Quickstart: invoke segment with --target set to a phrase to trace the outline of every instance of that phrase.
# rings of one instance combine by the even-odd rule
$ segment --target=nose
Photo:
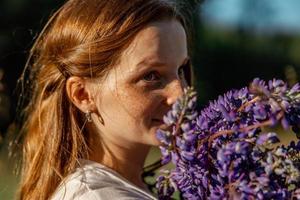
[[[183,88],[182,81],[181,81],[177,79],[174,80],[170,83],[169,84],[167,89],[167,93],[166,98],[167,96],[166,102],[168,105],[172,105],[177,99],[183,95]]]

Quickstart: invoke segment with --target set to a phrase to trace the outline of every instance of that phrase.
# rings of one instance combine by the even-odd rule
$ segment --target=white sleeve
[[[61,183],[52,196],[49,200],[157,200],[157,198],[153,196],[149,193],[139,188],[132,184],[115,172],[103,166],[98,163],[88,161],[84,165],[79,168],[77,168],[75,172],[71,174]]]
[[[147,200],[150,199],[146,196],[145,195],[134,192],[132,192],[126,188],[115,188],[107,187],[105,188],[104,188],[93,190],[88,191],[82,194],[78,197],[78,200]]]
[[[99,188],[95,188],[91,189],[86,185],[82,183],[78,183],[77,181],[73,181],[72,183],[68,183],[68,184],[62,187],[52,196],[51,200],[153,200],[153,198],[150,198],[144,194],[138,191],[132,189],[125,186],[124,187],[116,186],[110,186]]]

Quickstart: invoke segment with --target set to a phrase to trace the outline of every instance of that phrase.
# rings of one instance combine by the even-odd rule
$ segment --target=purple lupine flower
[[[279,138],[278,138],[276,133],[271,132],[269,133],[259,135],[256,141],[256,144],[260,145],[267,144],[271,144],[276,143],[280,141]]]
[[[158,195],[159,199],[165,200],[169,199],[169,196],[173,194],[175,190],[174,185],[172,182],[171,184],[172,180],[166,175],[162,175],[157,178],[156,188],[157,186],[158,190]]]
[[[157,135],[161,143],[162,159],[163,165],[171,161],[176,167],[170,170],[168,175],[158,180],[157,185],[159,199],[170,199],[174,191],[179,191],[184,199],[283,199],[300,198],[300,142],[292,142],[287,146],[275,146],[280,141],[275,132],[265,132],[263,127],[271,127],[278,124],[286,130],[292,129],[300,139],[300,85],[296,84],[290,89],[284,81],[274,79],[268,82],[258,79],[254,79],[249,88],[244,88],[227,92],[216,100],[209,103],[209,106],[200,111],[196,111],[196,93],[190,88],[184,89],[184,96],[174,103],[171,110],[164,118],[165,123],[171,127],[172,132],[164,131],[158,131]]]

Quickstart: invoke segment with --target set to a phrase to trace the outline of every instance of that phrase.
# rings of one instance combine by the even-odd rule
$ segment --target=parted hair
[[[89,154],[88,143],[91,136],[84,128],[85,121],[82,113],[71,103],[66,93],[66,80],[71,76],[76,76],[90,78],[102,78],[117,62],[122,52],[132,41],[138,32],[151,22],[155,21],[173,19],[179,20],[185,28],[184,17],[180,13],[174,3],[162,0],[69,0],[53,14],[36,40],[30,52],[28,60],[20,80],[27,91],[26,97],[28,102],[23,108],[24,118],[21,132],[23,140],[23,153],[21,179],[18,196],[22,200],[38,200],[49,199],[62,180],[75,169],[79,158],[88,159]]]

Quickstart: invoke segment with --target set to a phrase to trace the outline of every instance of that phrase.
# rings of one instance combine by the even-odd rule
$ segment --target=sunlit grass
[[[14,174],[15,167],[13,163],[9,160],[7,154],[8,156],[7,151],[1,151],[0,156],[0,199],[3,200],[13,200],[16,192],[18,180],[18,178],[16,174]]]

